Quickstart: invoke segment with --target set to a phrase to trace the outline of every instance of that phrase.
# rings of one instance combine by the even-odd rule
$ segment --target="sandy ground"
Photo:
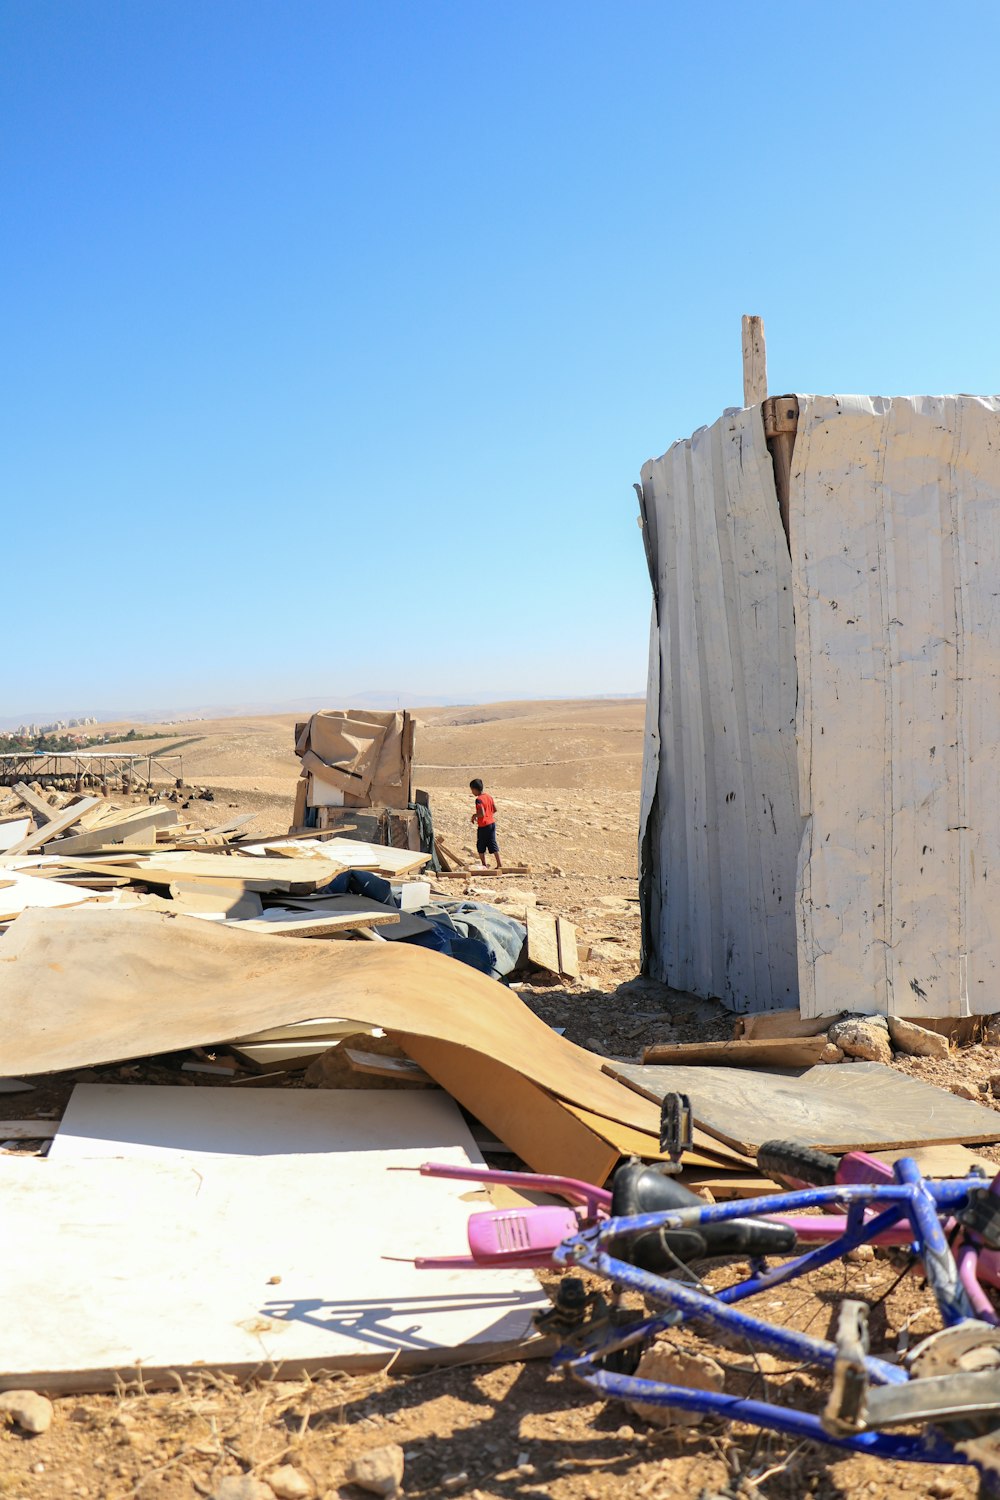
[[[977,1488],[969,1471],[841,1457],[832,1449],[715,1425],[664,1433],[619,1405],[604,1403],[539,1362],[288,1382],[279,1378],[241,1389],[232,1380],[213,1378],[166,1392],[59,1398],[51,1430],[33,1439],[0,1427],[1,1500],[61,1500],[68,1496],[115,1500],[180,1500],[213,1495],[225,1477],[266,1476],[280,1463],[293,1463],[316,1496],[361,1497],[344,1479],[355,1454],[393,1441],[404,1447],[406,1494],[602,1500],[606,1497],[797,1497],[973,1495]],[[632,700],[538,703],[418,711],[416,783],[431,792],[435,822],[449,842],[472,852],[468,780],[478,774],[497,798],[504,859],[531,865],[532,875],[470,882],[470,892],[484,899],[529,888],[546,908],[572,918],[591,953],[580,984],[522,987],[522,999],[573,1040],[615,1056],[636,1058],[654,1040],[718,1039],[731,1034],[732,1018],[717,1005],[680,996],[640,978],[636,851],[644,705]],[[289,823],[298,764],[292,752],[291,716],[163,726],[172,738],[149,742],[150,751],[182,753],[187,784],[212,789],[213,804],[191,801],[191,815],[215,823],[237,812],[253,812],[257,832],[282,831]],[[824,1336],[838,1300],[846,1291],[873,1301],[875,1347],[889,1352],[936,1326],[927,1296],[893,1259],[881,1256],[863,1265],[837,1265],[777,1294],[767,1313]],[[778,1401],[822,1404],[818,1390],[801,1371],[755,1363],[748,1349],[726,1350],[702,1342],[727,1368],[727,1389]],[[994,1105],[988,1081],[1000,1068],[1000,1053],[976,1046],[941,1064],[907,1060],[906,1070],[939,1083],[970,1082]],[[703,1272],[717,1286],[736,1273],[718,1262]]]

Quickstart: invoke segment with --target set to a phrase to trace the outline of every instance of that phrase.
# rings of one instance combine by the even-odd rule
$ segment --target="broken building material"
[[[809,1068],[819,1063],[828,1042],[824,1032],[813,1037],[744,1040],[740,1039],[706,1043],[680,1044],[654,1044],[644,1049],[643,1064],[766,1068]]]
[[[387,1168],[417,1166],[429,1158],[464,1164],[482,1161],[455,1105],[438,1092],[354,1094],[190,1088],[161,1090],[151,1115],[143,1088],[122,1088],[119,1097],[90,1095],[84,1137],[64,1137],[52,1161],[0,1157],[0,1201],[5,1222],[7,1293],[35,1311],[18,1336],[6,1341],[0,1387],[38,1386],[51,1391],[112,1389],[119,1378],[153,1385],[214,1369],[249,1375],[265,1366],[280,1366],[285,1377],[308,1370],[381,1368],[394,1353],[400,1365],[488,1357],[532,1337],[532,1314],[549,1304],[532,1273],[521,1270],[423,1272],[399,1257],[440,1254],[442,1246],[465,1244],[469,1211],[466,1184]],[[329,1235],[331,1204],[359,1205],[348,1236]]]
[[[557,1035],[503,986],[442,955],[409,945],[377,942],[324,944],[293,938],[266,944],[228,924],[180,920],[141,910],[118,911],[97,905],[77,911],[25,912],[0,944],[0,1034],[3,1038],[3,1065],[12,1071],[38,1073],[209,1044],[316,1015],[342,1015],[366,1025],[449,1040],[514,1069],[560,1097],[655,1135],[660,1125],[656,1107],[601,1072],[601,1059]]]
[[[753,1155],[765,1140],[790,1140],[833,1152],[954,1143],[976,1144],[1000,1141],[1000,1114],[873,1062],[856,1062],[840,1067],[815,1066],[798,1077],[755,1071],[705,1067],[637,1066],[608,1061],[605,1070],[658,1104],[669,1091],[688,1094],[696,1122],[712,1135],[743,1152]]]

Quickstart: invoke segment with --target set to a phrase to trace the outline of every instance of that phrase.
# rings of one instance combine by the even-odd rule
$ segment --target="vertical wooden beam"
[[[762,403],[767,397],[766,349],[763,318],[753,315],[743,315],[742,328],[743,390],[745,407]]]
[[[796,395],[787,395],[766,400],[763,405],[763,416],[765,437],[772,459],[778,503],[785,534],[789,538],[789,501],[791,465],[799,414],[799,405]]]

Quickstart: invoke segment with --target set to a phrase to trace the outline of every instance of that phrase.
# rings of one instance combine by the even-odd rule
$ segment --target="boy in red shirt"
[[[486,868],[486,853],[493,853],[498,871],[502,869],[499,849],[496,833],[496,803],[489,793],[484,792],[482,780],[477,778],[470,781],[470,788],[475,796],[475,808],[470,821],[477,825],[477,848],[482,866]]]

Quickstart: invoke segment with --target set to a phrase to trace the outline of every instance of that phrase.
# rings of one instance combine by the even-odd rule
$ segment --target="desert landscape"
[[[972,1474],[849,1456],[733,1425],[662,1428],[618,1404],[600,1402],[538,1361],[395,1372],[391,1357],[382,1372],[283,1379],[280,1369],[248,1387],[229,1377],[209,1374],[166,1391],[123,1386],[117,1394],[57,1397],[52,1427],[35,1439],[0,1430],[0,1493],[8,1500],[192,1500],[196,1496],[361,1496],[346,1478],[352,1459],[378,1444],[401,1444],[405,1458],[404,1492],[417,1496],[466,1495],[471,1500],[606,1500],[625,1493],[653,1500],[869,1495],[964,1496],[976,1492]],[[585,957],[579,982],[517,981],[518,995],[546,1021],[593,1052],[637,1061],[651,1042],[719,1040],[732,1034],[733,1018],[719,1005],[672,992],[640,975],[636,848],[644,705],[637,698],[517,703],[417,710],[415,783],[429,791],[436,827],[455,848],[473,854],[468,780],[478,774],[496,797],[504,858],[530,867],[530,874],[467,882],[472,897],[493,902],[516,888],[533,892],[539,906],[573,919]],[[288,827],[299,764],[292,750],[294,715],[142,727],[161,738],[135,741],[136,751],[182,754],[185,786],[177,796],[206,821],[253,813],[252,833],[276,833]],[[889,1350],[935,1326],[934,1308],[894,1259],[858,1252],[853,1264],[838,1263],[786,1289],[769,1304],[789,1325],[825,1336],[832,1311],[849,1286],[879,1309],[879,1341]],[[818,1395],[812,1377],[746,1347],[724,1350],[687,1328],[681,1342],[692,1354],[727,1366],[727,1390],[807,1404]],[[991,1104],[996,1052],[977,1044],[942,1060],[897,1059],[896,1067],[946,1086],[960,1086]],[[284,1465],[296,1470],[288,1491],[253,1487]],[[77,1074],[87,1081],[114,1081],[123,1071],[111,1066]],[[330,1234],[350,1231],[335,1213]]]

